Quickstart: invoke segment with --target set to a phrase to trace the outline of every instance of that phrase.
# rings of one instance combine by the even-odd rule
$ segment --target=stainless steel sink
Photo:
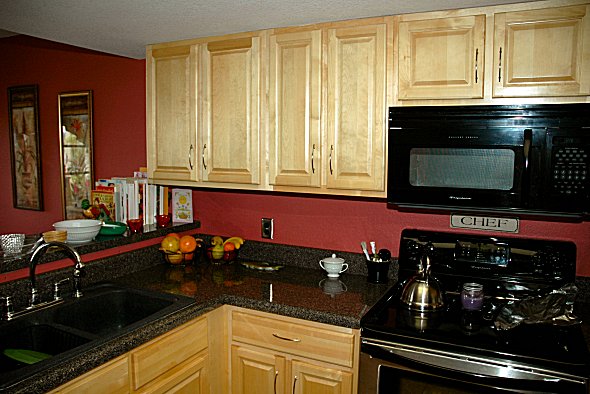
[[[153,291],[134,289],[109,283],[105,283],[84,289],[84,296],[78,299],[67,299],[62,303],[50,308],[37,311],[7,322],[0,322],[0,391],[10,390],[10,386],[32,375],[64,362],[93,348],[99,344],[130,332],[142,326],[176,312],[194,303],[192,298]],[[7,349],[16,349],[18,354],[34,351],[44,353],[48,358],[29,364],[30,360],[14,360],[14,350],[4,351]]]

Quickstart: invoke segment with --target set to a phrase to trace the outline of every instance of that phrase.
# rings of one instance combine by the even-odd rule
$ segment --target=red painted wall
[[[96,178],[111,176],[126,176],[146,164],[145,141],[145,61],[125,58],[87,50],[24,36],[14,36],[0,39],[0,184],[2,188],[0,195],[0,233],[13,232],[40,232],[52,229],[52,224],[62,219],[59,134],[57,99],[59,93],[71,91],[93,90],[94,138],[94,169]],[[33,211],[13,208],[7,94],[7,87],[38,84],[39,100],[39,122],[42,164],[42,181],[44,200],[44,211]]]
[[[361,253],[360,241],[376,241],[378,248],[388,248],[397,255],[401,231],[405,228],[415,228],[439,231],[458,231],[449,229],[450,215],[403,213],[387,207],[386,203],[379,200],[368,200],[339,199],[307,196],[260,194],[249,194],[236,192],[206,191],[199,190],[192,193],[197,217],[201,220],[203,233],[227,236],[242,236],[247,239],[261,240],[260,229],[262,217],[273,217],[275,222],[275,239],[271,242]],[[578,223],[567,223],[521,220],[519,236],[534,238],[572,241],[576,243],[578,252],[578,275],[590,277],[590,222]],[[500,236],[508,236],[502,233],[478,232],[482,234],[496,234]]]
[[[0,233],[17,231],[38,232],[50,229],[52,223],[62,219],[57,124],[57,94],[64,91],[92,89],[94,93],[95,173],[97,177],[126,176],[145,163],[145,62],[93,52],[25,37],[0,39],[0,92],[11,86],[37,83],[39,87],[45,211],[37,212],[13,209],[8,148],[7,93],[0,93],[0,183],[4,191],[0,195]],[[260,221],[263,216],[275,218],[275,239],[270,242],[360,253],[360,241],[376,240],[378,247],[387,247],[397,254],[398,242],[401,230],[405,227],[449,231],[449,215],[441,215],[402,213],[388,208],[383,201],[313,196],[223,191],[197,189],[193,191],[195,215],[202,222],[202,232],[227,236],[238,235],[251,240],[260,240]],[[563,223],[523,220],[518,236],[575,241],[578,248],[578,275],[590,276],[590,223]]]

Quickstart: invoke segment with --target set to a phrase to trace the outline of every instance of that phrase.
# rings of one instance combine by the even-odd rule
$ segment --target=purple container
[[[483,285],[476,283],[465,283],[461,292],[461,299],[462,305],[464,309],[472,311],[479,310],[482,308],[484,296],[483,289]]]

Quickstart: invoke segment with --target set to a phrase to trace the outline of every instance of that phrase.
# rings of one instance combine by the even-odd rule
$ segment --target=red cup
[[[126,221],[129,228],[131,234],[139,234],[143,233],[143,219],[130,219]]]
[[[171,217],[168,213],[168,215],[164,215],[162,214],[160,215],[156,215],[156,220],[157,226],[158,228],[162,228],[166,227],[169,223],[171,219]]]

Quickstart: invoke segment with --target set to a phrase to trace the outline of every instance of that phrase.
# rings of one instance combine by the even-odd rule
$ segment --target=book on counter
[[[98,185],[95,190],[91,190],[91,207],[90,209],[96,219],[106,222],[112,222],[116,220],[116,210],[114,187],[110,186],[102,186]]]
[[[193,221],[192,191],[193,190],[187,189],[172,189],[172,223],[189,223]]]
[[[106,179],[101,179],[96,182],[96,196],[102,199],[107,198],[112,200],[112,211],[109,207],[109,221],[125,222],[129,219],[143,218],[144,226],[145,231],[155,228],[156,224],[155,216],[158,214],[169,214],[169,188],[165,186],[161,186],[149,184],[147,178],[125,177],[113,177]],[[98,194],[104,192],[104,196]],[[92,199],[94,202],[94,195]]]

